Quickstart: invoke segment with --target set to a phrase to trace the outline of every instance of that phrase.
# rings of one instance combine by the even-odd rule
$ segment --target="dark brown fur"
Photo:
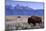
[[[39,24],[43,22],[42,21],[41,17],[36,16],[32,16],[28,18],[28,24],[32,23],[32,24],[36,25],[37,22]]]

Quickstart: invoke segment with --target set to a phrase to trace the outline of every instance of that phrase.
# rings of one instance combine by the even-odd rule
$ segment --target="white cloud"
[[[14,1],[26,1],[37,2],[43,2],[45,0],[11,0]]]

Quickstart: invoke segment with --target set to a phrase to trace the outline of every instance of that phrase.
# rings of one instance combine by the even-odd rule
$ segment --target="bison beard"
[[[40,24],[41,23],[42,23],[41,17],[36,16],[32,16],[28,18],[28,24],[32,23],[35,27],[36,23]]]

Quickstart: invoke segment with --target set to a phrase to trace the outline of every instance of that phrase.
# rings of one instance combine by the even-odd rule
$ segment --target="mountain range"
[[[5,12],[6,16],[13,15],[22,15],[29,16],[33,15],[42,16],[44,15],[44,9],[38,9],[34,10],[34,9],[28,7],[20,6],[18,5],[13,8],[11,7],[13,6],[10,6],[6,5],[5,8]]]

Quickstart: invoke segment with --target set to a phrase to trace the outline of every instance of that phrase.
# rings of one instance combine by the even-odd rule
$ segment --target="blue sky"
[[[21,6],[25,6],[35,9],[43,9],[43,2],[16,2],[12,0],[6,0],[6,5],[12,5],[12,7],[16,6],[18,4]]]
[[[17,10],[19,11],[13,10],[13,14],[12,14],[11,10],[7,10],[6,8],[7,12],[6,10],[6,15],[29,15],[31,16],[33,12],[33,15],[43,16],[44,15],[43,6],[44,8],[43,4],[45,3],[41,2],[37,2],[27,1],[23,1],[13,0],[15,1],[11,0],[6,0],[6,5],[8,5],[13,6],[10,8],[14,9],[15,6],[19,4],[19,6],[29,7],[30,8],[35,9],[35,11],[33,10],[34,11],[30,10],[27,11],[23,10],[25,11],[21,11]],[[37,10],[40,9],[42,10]]]

